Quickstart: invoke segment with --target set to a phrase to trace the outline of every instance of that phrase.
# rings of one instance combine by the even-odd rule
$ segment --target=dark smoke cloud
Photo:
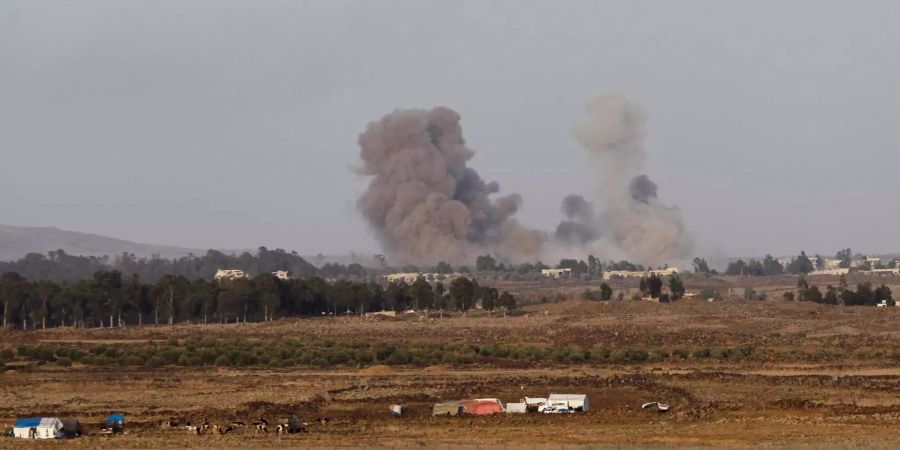
[[[591,203],[586,200],[583,196],[576,194],[570,194],[563,199],[562,206],[562,211],[565,216],[570,219],[590,219],[593,215],[593,207]]]
[[[629,185],[628,189],[632,199],[645,204],[649,204],[651,199],[657,199],[657,184],[650,180],[647,176],[642,174],[632,179]]]
[[[678,209],[661,204],[657,196],[657,185],[645,175],[638,175],[646,158],[643,146],[645,135],[645,117],[639,106],[618,94],[593,97],[587,104],[587,118],[575,128],[575,135],[586,151],[597,160],[601,183],[599,198],[605,207],[598,216],[578,217],[569,214],[567,208],[568,201],[564,200],[563,209],[568,219],[558,225],[556,238],[564,243],[585,245],[604,238],[640,262],[656,264],[690,257],[693,241],[685,227]]]
[[[475,170],[465,165],[475,152],[464,145],[459,115],[449,108],[439,107],[430,110],[399,110],[371,123],[359,137],[360,153],[363,163],[360,173],[373,177],[366,192],[359,199],[357,205],[390,255],[399,263],[432,264],[441,260],[459,264],[470,263],[478,254],[491,253],[503,259],[515,260],[536,258],[546,237],[544,233],[522,228],[513,217],[523,202],[517,194],[491,199],[490,195],[500,192],[497,182],[485,182]]]

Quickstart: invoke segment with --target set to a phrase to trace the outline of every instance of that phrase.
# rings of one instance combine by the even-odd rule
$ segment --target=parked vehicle
[[[125,426],[125,419],[124,414],[118,413],[113,413],[108,416],[106,421],[101,429],[101,433],[106,434],[116,434],[124,432]]]

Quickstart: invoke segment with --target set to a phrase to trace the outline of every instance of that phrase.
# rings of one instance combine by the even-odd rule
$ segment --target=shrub
[[[695,358],[705,358],[709,357],[711,353],[711,349],[707,347],[705,348],[697,349],[691,354]]]
[[[145,359],[140,356],[132,354],[126,356],[121,360],[121,364],[125,366],[141,366],[145,364]]]
[[[155,355],[146,360],[145,364],[149,367],[154,368],[162,367],[166,364],[166,360],[159,356]]]
[[[646,361],[648,357],[648,353],[646,351],[638,349],[628,349],[626,352],[626,357],[629,361],[640,362]]]
[[[685,349],[681,348],[677,348],[672,351],[672,355],[675,357],[682,359],[686,359],[689,357],[690,353]]]
[[[56,364],[63,367],[70,367],[73,363],[70,357],[60,357],[56,359]]]
[[[214,361],[214,364],[221,367],[230,365],[230,361],[227,355],[222,354],[222,355],[217,356]]]

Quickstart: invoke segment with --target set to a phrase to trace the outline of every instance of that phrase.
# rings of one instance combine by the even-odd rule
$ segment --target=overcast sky
[[[642,105],[648,117],[648,174],[659,184],[661,201],[679,206],[703,254],[751,255],[833,251],[848,246],[865,252],[898,251],[900,175],[900,1],[621,1],[617,2],[359,1],[4,1],[0,3],[0,224],[49,225],[143,242],[205,248],[281,247],[307,253],[375,252],[380,249],[354,205],[367,182],[352,172],[360,157],[356,139],[367,123],[397,108],[447,106],[460,112],[467,144],[479,152],[471,163],[486,179],[499,181],[503,193],[519,192],[525,199],[520,221],[549,231],[560,220],[559,199],[571,192],[589,192],[600,184],[571,134],[590,95],[616,90]]]

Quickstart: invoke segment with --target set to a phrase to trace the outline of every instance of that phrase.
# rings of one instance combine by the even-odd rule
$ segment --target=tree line
[[[180,258],[168,259],[159,257],[139,258],[127,253],[111,257],[80,256],[70,255],[61,250],[53,251],[46,254],[30,253],[17,261],[0,262],[0,273],[14,272],[32,280],[47,280],[59,283],[72,283],[92,277],[95,272],[116,270],[128,274],[136,274],[142,280],[155,283],[167,275],[181,276],[190,279],[212,279],[219,269],[238,269],[253,275],[278,271],[287,271],[292,277],[301,278],[320,276],[327,279],[346,278],[363,280],[390,273],[403,272],[433,273],[447,275],[455,273],[468,274],[475,273],[497,275],[541,276],[541,270],[552,267],[541,262],[516,264],[499,262],[490,254],[477,257],[474,270],[465,265],[455,267],[444,261],[428,267],[411,265],[393,267],[385,265],[378,267],[365,267],[358,263],[343,264],[337,263],[326,263],[317,268],[295,252],[288,252],[281,249],[271,250],[261,246],[255,254],[244,252],[238,255],[232,255],[212,250],[201,256],[191,254]],[[626,261],[611,261],[604,263],[590,254],[586,260],[562,259],[554,268],[571,268],[574,278],[601,278],[604,270],[614,271],[618,270],[645,271],[644,266]]]
[[[818,286],[809,284],[806,279],[802,277],[798,280],[796,298],[793,292],[784,293],[784,300],[808,301],[823,304],[853,306],[874,306],[884,301],[888,306],[896,306],[890,288],[883,284],[874,288],[871,282],[858,283],[855,292],[848,284],[846,278],[842,275],[837,286],[828,285],[823,293]]]
[[[87,328],[168,323],[251,322],[267,321],[275,318],[348,314],[360,314],[379,311],[433,310],[442,315],[444,311],[467,311],[479,305],[487,311],[516,309],[517,301],[511,293],[486,286],[480,286],[476,280],[463,277],[454,278],[446,287],[441,281],[433,285],[421,276],[414,283],[392,282],[384,286],[374,282],[359,282],[343,279],[330,282],[318,276],[283,280],[265,272],[252,278],[216,281],[166,274],[154,282],[146,283],[136,274],[125,276],[117,270],[95,272],[92,276],[69,284],[60,284],[47,280],[32,281],[15,272],[0,274],[0,302],[2,306],[2,325],[26,329],[68,326]]]

